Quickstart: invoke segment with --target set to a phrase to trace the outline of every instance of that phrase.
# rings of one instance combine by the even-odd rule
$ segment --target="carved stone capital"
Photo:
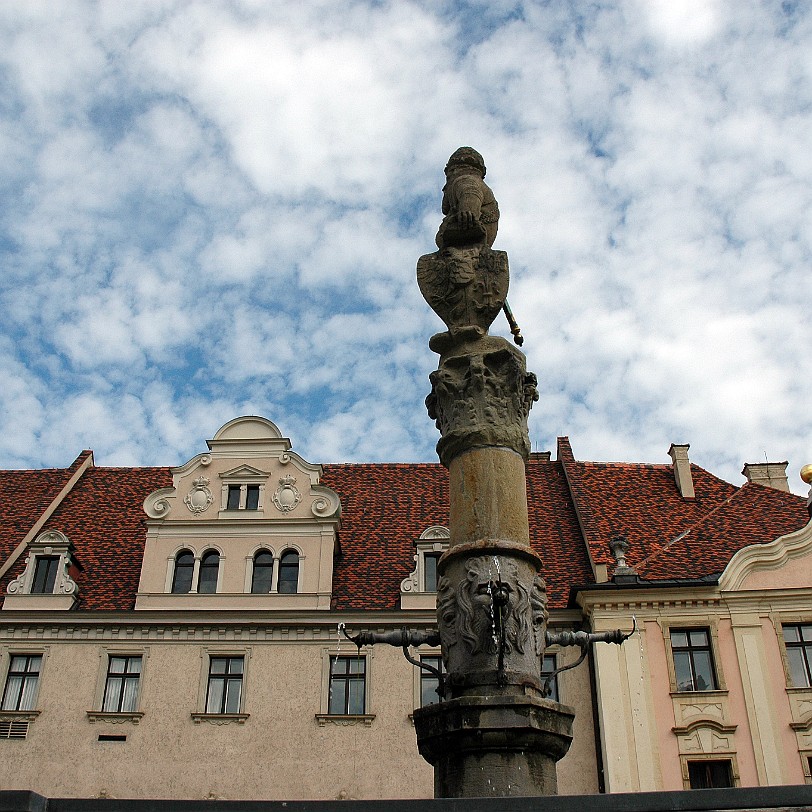
[[[429,376],[433,389],[426,399],[427,408],[442,436],[437,445],[437,452],[443,465],[447,466],[460,453],[476,447],[507,447],[527,459],[530,452],[527,419],[531,406],[538,398],[535,374],[526,372],[525,356],[502,338],[487,337],[466,347],[470,352],[442,357],[439,368]]]

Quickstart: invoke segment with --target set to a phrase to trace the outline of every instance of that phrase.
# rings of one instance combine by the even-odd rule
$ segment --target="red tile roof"
[[[624,534],[631,545],[626,559],[646,579],[690,579],[718,573],[737,550],[749,544],[766,542],[803,526],[808,519],[802,498],[757,485],[734,486],[692,465],[696,499],[687,501],[677,493],[671,465],[579,462],[574,457],[567,438],[561,438],[556,462],[534,453],[526,466],[531,544],[542,559],[551,608],[566,607],[571,588],[594,582],[590,560],[615,566],[607,541],[614,532]],[[397,609],[401,582],[414,568],[415,541],[428,526],[448,524],[448,474],[439,464],[325,464],[322,483],[336,490],[342,501],[342,524],[334,573],[333,602],[334,609]],[[90,468],[86,471],[42,529],[60,530],[73,542],[79,564],[80,610],[124,610],[133,608],[145,537],[144,498],[155,489],[172,486],[170,468]],[[0,472],[0,563],[6,559],[86,457],[82,456],[68,469]],[[0,582],[0,594],[23,569],[23,555]]]

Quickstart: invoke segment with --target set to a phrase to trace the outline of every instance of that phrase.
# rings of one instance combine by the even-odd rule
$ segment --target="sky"
[[[534,451],[554,450],[556,436],[569,434],[576,459],[667,463],[670,443],[690,443],[690,460],[739,485],[743,462],[788,461],[791,488],[806,493],[797,471],[812,460],[812,375],[809,335],[812,288],[812,4],[787,0],[628,0],[624,2],[385,0],[43,2],[6,0],[0,14],[0,468],[61,467],[90,447],[99,465],[179,465],[200,451],[223,423],[243,413],[269,417],[309,462],[434,461],[437,432],[423,405],[437,360],[427,340],[444,326],[419,295],[414,274],[418,257],[435,250],[445,161],[462,144],[481,151],[502,214],[495,248],[508,251],[511,273],[509,300],[524,335],[529,369],[538,375],[540,397],[528,421]],[[510,335],[501,317],[491,332]]]

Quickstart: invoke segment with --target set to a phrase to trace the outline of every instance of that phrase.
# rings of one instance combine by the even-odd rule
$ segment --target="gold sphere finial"
[[[800,471],[800,476],[803,481],[808,484],[812,485],[812,464],[807,464],[802,467]]]

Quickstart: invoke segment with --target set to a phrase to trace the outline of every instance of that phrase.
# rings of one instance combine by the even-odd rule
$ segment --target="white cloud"
[[[735,482],[744,459],[790,458],[790,479],[810,457],[810,371],[805,330],[812,252],[812,15],[804,6],[746,6],[725,2],[626,2],[605,6],[523,3],[284,3],[175,3],[27,3],[0,7],[0,68],[7,87],[0,109],[0,242],[4,271],[0,289],[3,437],[0,465],[65,465],[87,444],[102,462],[172,465],[199,451],[221,423],[245,411],[264,412],[313,460],[434,459],[435,431],[422,406],[436,358],[425,343],[442,326],[418,296],[414,276],[417,257],[433,249],[445,159],[461,143],[480,148],[503,213],[497,245],[511,254],[513,308],[527,338],[528,366],[539,374],[542,398],[530,416],[533,441],[547,447],[566,432],[581,458],[665,460],[669,442],[690,442],[692,458]]]

